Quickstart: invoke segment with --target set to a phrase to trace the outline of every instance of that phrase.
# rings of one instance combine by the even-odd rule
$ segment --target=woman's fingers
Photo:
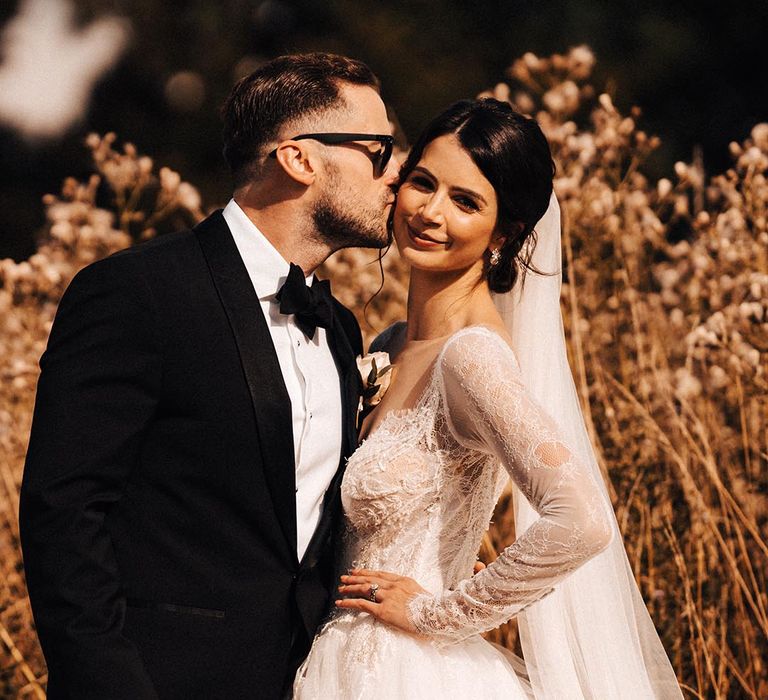
[[[402,578],[401,576],[388,572],[363,569],[351,569],[349,573],[353,576],[371,577],[380,579],[387,581],[394,582]]]
[[[354,609],[366,612],[378,617],[379,608],[379,604],[373,602],[364,598],[349,598],[336,600],[336,606],[340,608]]]
[[[366,583],[364,584],[342,585],[337,588],[339,592],[344,595],[358,595],[362,597],[371,598],[371,588],[372,584]],[[376,591],[378,601],[380,602],[381,596],[386,589],[385,587],[379,586]]]
[[[377,619],[409,632],[417,631],[408,616],[408,603],[414,596],[425,590],[414,581],[404,577],[397,577],[397,581],[387,581],[377,576],[341,576],[344,584],[339,587],[339,592],[346,597],[335,600],[336,607],[369,613]],[[371,598],[372,586],[375,591],[375,602]],[[369,572],[379,574],[382,572]]]
[[[474,570],[473,572],[475,575],[479,573],[486,568],[485,564],[479,560],[477,560],[474,565]]]
[[[397,581],[394,582],[373,576],[347,576],[345,575],[340,577],[342,586],[359,585],[365,586],[369,589],[371,585],[375,585],[382,589],[386,589],[398,585]]]
[[[364,584],[377,583],[381,586],[384,582],[384,579],[377,579],[376,577],[368,576],[360,576],[344,575],[340,577],[343,584]]]

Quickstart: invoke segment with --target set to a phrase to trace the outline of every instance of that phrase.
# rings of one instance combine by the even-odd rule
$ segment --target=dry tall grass
[[[491,91],[537,117],[549,137],[558,166],[556,189],[563,209],[566,276],[563,298],[572,362],[590,430],[609,481],[614,504],[638,582],[686,692],[690,698],[768,698],[768,588],[768,476],[768,229],[766,225],[768,125],[758,125],[744,144],[732,144],[733,168],[708,179],[699,163],[676,165],[674,177],[650,183],[642,173],[642,162],[658,143],[636,127],[637,112],[625,117],[589,81],[595,59],[584,46],[544,60],[528,54],[510,66],[508,80]],[[75,272],[86,263],[163,229],[202,216],[196,190],[165,168],[155,175],[153,163],[130,148],[116,153],[111,139],[90,139],[98,174],[88,183],[66,182],[61,196],[44,199],[50,222],[37,254],[24,263],[0,262],[0,521],[0,695],[44,697],[45,666],[34,636],[18,546],[17,495],[30,421],[37,367],[59,296]],[[358,311],[378,285],[378,271],[370,252],[343,251],[326,264],[337,297]],[[404,316],[407,273],[393,250],[384,260],[388,282],[370,307],[368,318],[379,329]],[[488,557],[508,539],[511,513],[503,500],[487,542]],[[516,630],[510,624],[495,636],[514,647]],[[109,211],[96,206],[97,191],[114,199]]]

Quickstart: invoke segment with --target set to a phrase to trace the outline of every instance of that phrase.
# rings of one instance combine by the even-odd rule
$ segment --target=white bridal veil
[[[677,680],[634,580],[615,517],[615,535],[610,547],[565,579],[551,594],[526,609],[518,618],[523,653],[536,700],[634,700],[683,698]],[[522,275],[511,292],[493,298],[509,330],[527,388],[556,421],[569,443],[591,468],[610,506],[610,501],[586,429],[567,356],[560,304],[562,275],[560,208],[553,192],[547,212],[536,227],[538,241],[532,257],[533,268],[553,275],[527,274],[522,286]],[[514,490],[515,528],[518,535],[525,531],[538,516],[518,489]]]

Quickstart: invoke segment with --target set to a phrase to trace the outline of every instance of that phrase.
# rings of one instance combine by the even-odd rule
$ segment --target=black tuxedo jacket
[[[339,487],[345,459],[356,446],[355,416],[360,388],[354,357],[363,351],[359,328],[351,312],[337,303],[329,338],[341,380],[344,427],[339,469],[326,494],[321,521],[301,563],[296,554],[295,474],[290,403],[268,328],[249,278],[221,212],[217,212],[192,230],[164,236],[92,264],[77,275],[62,299],[41,368],[34,418],[21,495],[21,532],[28,586],[39,637],[49,666],[48,697],[141,700],[145,698],[278,698],[328,609],[334,574],[332,538],[340,513]]]

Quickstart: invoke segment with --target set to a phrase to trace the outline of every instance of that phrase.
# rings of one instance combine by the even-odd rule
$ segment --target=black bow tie
[[[289,274],[286,281],[277,293],[276,298],[280,304],[279,310],[283,314],[294,314],[296,323],[299,328],[309,339],[313,338],[317,327],[331,328],[333,320],[333,307],[329,280],[315,280],[311,287],[307,286],[302,268],[290,262]]]

